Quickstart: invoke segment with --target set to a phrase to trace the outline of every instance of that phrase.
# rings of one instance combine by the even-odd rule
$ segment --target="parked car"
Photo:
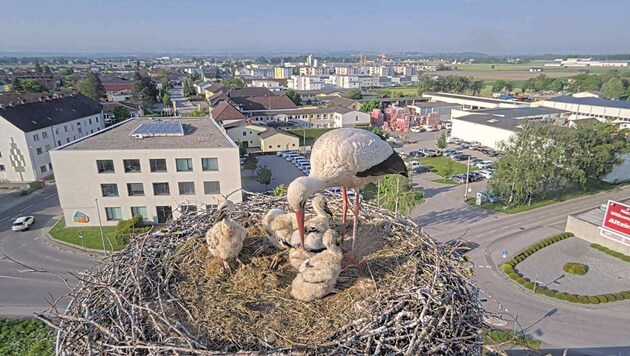
[[[411,157],[423,157],[425,156],[424,153],[417,151],[412,151],[407,154]]]
[[[310,169],[311,171],[310,167],[306,167],[302,169],[302,171],[305,175],[309,175],[310,173]]]
[[[295,151],[284,151],[281,155],[281,157],[286,159],[289,155],[299,155],[299,153]]]
[[[465,174],[461,174],[457,175],[454,175],[450,177],[451,179],[452,180],[456,182],[461,184],[466,182],[467,178]]]
[[[494,175],[494,170],[481,170],[476,172],[476,173],[481,174],[484,178],[489,179]]]
[[[13,222],[12,226],[12,230],[15,231],[23,231],[27,230],[34,224],[35,220],[36,219],[32,216],[21,216],[23,217],[19,217]]]
[[[461,151],[451,151],[453,152],[449,152],[446,156],[450,158],[452,158],[454,156],[461,155],[464,153]]]
[[[414,126],[415,127],[411,127],[410,130],[411,132],[416,133],[424,132],[425,131],[422,127]]]
[[[494,195],[486,191],[482,191],[480,194],[481,196],[482,202],[485,201],[495,204],[499,202],[499,199]]]
[[[292,161],[295,165],[299,165],[300,163],[305,162],[310,163],[310,160],[306,158],[302,157],[300,158],[298,158]]]
[[[500,153],[496,151],[491,151],[487,152],[487,155],[491,157],[499,157],[500,155]]]
[[[477,158],[473,158],[470,160],[470,164],[474,166],[475,165],[480,162],[484,160]]]
[[[290,153],[288,152],[293,152],[291,151],[284,150],[276,152],[276,156],[281,157],[285,154]]]
[[[298,168],[302,169],[308,167],[310,170],[311,165],[309,161],[302,161],[297,164]]]
[[[478,168],[483,169],[484,169],[483,166],[490,164],[492,164],[492,161],[484,160],[482,160],[478,162],[474,165]]]
[[[425,148],[421,148],[417,150],[426,156],[429,157],[434,157],[438,155],[438,151],[434,149]]]
[[[429,172],[430,170],[429,168],[423,165],[419,165],[412,169],[412,172],[417,174]]]
[[[432,125],[426,125],[423,127],[427,130],[425,131],[432,132],[438,131],[440,130],[436,127]]]
[[[471,172],[467,174],[470,176],[470,180],[473,181],[479,181],[484,179],[484,176],[481,174],[477,172]]]
[[[291,161],[296,157],[304,157],[300,154],[296,153],[290,153],[284,156],[283,156],[287,161]]]
[[[419,162],[415,161],[411,161],[409,164],[409,167],[410,165],[411,169],[414,169],[419,167],[423,167],[427,168],[424,165]]]
[[[461,154],[453,156],[451,158],[457,161],[463,161],[467,160],[472,156],[465,154]]]

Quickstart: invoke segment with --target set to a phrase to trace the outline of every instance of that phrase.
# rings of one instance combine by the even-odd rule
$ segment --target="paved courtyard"
[[[266,166],[272,171],[272,179],[271,183],[267,188],[272,191],[277,185],[283,184],[287,186],[296,178],[305,174],[292,163],[283,158],[272,155],[264,155],[262,156],[257,156],[258,160],[258,166]],[[242,186],[244,190],[254,192],[265,192],[265,186],[257,182],[249,170],[245,170],[241,169]]]
[[[535,278],[548,288],[575,294],[594,295],[613,293],[630,290],[630,263],[603,253],[591,247],[590,243],[576,237],[572,237],[549,246],[538,251],[517,265],[517,269],[528,278],[533,279]],[[576,262],[586,264],[589,268],[588,272],[582,276],[565,273],[562,268],[566,262]]]

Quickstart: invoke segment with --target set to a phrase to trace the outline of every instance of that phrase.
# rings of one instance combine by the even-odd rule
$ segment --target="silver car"
[[[24,216],[22,217],[18,217],[14,222],[12,226],[12,230],[15,231],[24,231],[29,229],[31,225],[33,225],[36,219],[32,216]]]

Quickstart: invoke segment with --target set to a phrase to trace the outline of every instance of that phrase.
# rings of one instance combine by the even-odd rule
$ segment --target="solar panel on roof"
[[[131,132],[130,136],[139,137],[162,136],[184,136],[184,131],[182,123],[171,123],[161,122],[159,123],[142,123],[135,129]]]

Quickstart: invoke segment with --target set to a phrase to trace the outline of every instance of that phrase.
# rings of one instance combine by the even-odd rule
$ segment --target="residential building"
[[[231,201],[240,202],[242,198],[238,191],[241,187],[238,147],[214,121],[205,118],[167,119],[133,118],[51,151],[52,162],[56,169],[55,179],[66,226],[97,226],[100,219],[103,225],[116,225],[118,221],[140,214],[147,223],[160,224],[179,216],[184,212],[192,212],[214,207],[228,195]]]
[[[20,73],[15,73],[13,78],[20,80],[34,80],[44,87],[49,90],[53,90],[57,88],[61,83],[61,79],[55,77],[54,73],[48,73],[26,72]]]
[[[324,81],[321,77],[311,76],[305,76],[301,75],[297,76],[293,75],[288,79],[287,83],[287,87],[291,89],[298,90],[322,90],[328,88]]]
[[[26,96],[6,94],[0,95],[0,179],[18,182],[28,182],[38,180],[50,176],[53,172],[53,166],[49,154],[50,150],[99,131],[106,127],[101,104],[81,94],[70,95],[66,96],[44,94],[40,93]]]
[[[299,75],[302,76],[325,76],[329,74],[330,70],[329,68],[323,67],[303,67],[299,69]]]
[[[336,87],[343,88],[347,89],[360,88],[360,84],[359,77],[357,76],[333,75],[330,75],[326,81],[328,83]]]
[[[293,74],[293,68],[283,67],[275,67],[274,70],[274,78],[277,79],[286,79],[290,78]]]
[[[299,137],[285,131],[273,129],[266,126],[254,124],[248,124],[244,122],[240,122],[224,126],[229,137],[238,144],[248,148],[252,151],[269,152],[274,152],[284,150],[296,150],[300,147]]]
[[[592,97],[558,96],[533,104],[542,106],[564,110],[571,112],[570,120],[585,118],[596,118],[601,121],[611,122],[620,126],[620,128],[630,128],[630,102],[622,101],[609,100]]]
[[[283,87],[278,81],[270,79],[253,79],[249,85],[248,83],[248,86],[253,87],[259,87],[266,88],[272,91],[279,91],[283,89]]]
[[[300,109],[254,112],[250,114],[250,120],[255,123],[262,123],[270,125],[277,122],[286,123],[291,127],[312,128],[336,128],[347,127],[366,126],[370,124],[370,118],[369,114],[353,110],[349,108],[340,106],[332,106],[330,107],[324,107],[309,109]]]
[[[124,91],[111,92],[107,92],[107,100],[110,102],[117,102],[130,101],[132,95],[131,90],[122,90]]]
[[[227,101],[222,101],[210,111],[210,117],[216,121],[220,124],[224,124],[231,123],[237,121],[242,121],[246,119],[244,115]]]

